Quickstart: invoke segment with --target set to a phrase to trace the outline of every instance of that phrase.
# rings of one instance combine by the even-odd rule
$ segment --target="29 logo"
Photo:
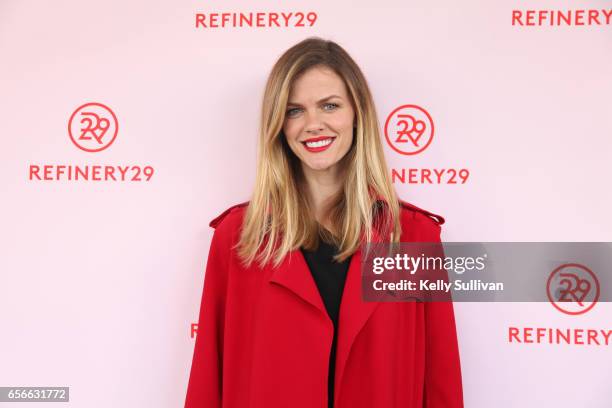
[[[387,118],[384,129],[386,139],[389,146],[397,152],[404,155],[412,155],[420,153],[430,145],[433,139],[434,131],[434,123],[429,113],[424,109],[416,105],[407,104],[396,108]]]
[[[95,102],[91,102],[82,105],[73,112],[68,123],[68,133],[73,143],[80,149],[89,152],[97,152],[107,148],[115,141],[118,131],[118,121],[116,116],[110,108],[103,104]]]
[[[590,269],[583,265],[575,263],[568,263],[559,266],[551,272],[547,282],[547,295],[552,305],[558,310],[566,314],[577,315],[585,313],[594,307],[598,300],[600,295],[600,289],[598,280],[596,276]]]

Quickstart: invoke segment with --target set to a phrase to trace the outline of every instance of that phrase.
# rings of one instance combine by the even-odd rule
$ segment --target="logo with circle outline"
[[[600,289],[599,282],[594,272],[584,265],[576,263],[567,263],[559,266],[551,272],[547,281],[547,295],[550,302],[555,308],[563,313],[571,315],[578,315],[586,313],[593,308],[599,299],[600,295]]]
[[[434,134],[434,124],[431,115],[423,108],[417,105],[411,104],[407,104],[398,107],[389,114],[385,122],[384,131],[386,140],[390,147],[397,152],[404,155],[414,155],[422,152],[431,144]]]
[[[97,152],[107,149],[115,140],[118,133],[118,121],[114,112],[107,106],[101,103],[95,102],[89,102],[78,107],[71,115],[68,124],[68,132],[71,140],[75,146],[84,151],[91,152]]]

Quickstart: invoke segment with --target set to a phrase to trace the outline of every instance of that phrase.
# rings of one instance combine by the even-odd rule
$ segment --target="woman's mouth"
[[[301,142],[309,152],[317,153],[315,152],[321,152],[329,148],[334,141],[335,137],[320,137],[318,138],[312,138],[307,141]]]

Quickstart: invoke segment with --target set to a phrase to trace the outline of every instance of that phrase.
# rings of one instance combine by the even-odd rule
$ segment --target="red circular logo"
[[[433,140],[434,130],[433,120],[427,111],[416,105],[407,104],[397,108],[387,117],[384,129],[386,140],[390,147],[400,154],[409,155],[413,155],[421,152],[427,148]]]
[[[116,116],[112,110],[105,105],[100,103],[91,102],[82,105],[75,110],[70,117],[68,125],[68,132],[71,140],[79,149],[90,152],[97,152],[108,148],[114,141],[118,132],[118,121]]]
[[[598,280],[596,276],[590,269],[583,265],[575,263],[569,263],[561,265],[551,272],[547,282],[547,295],[549,300],[556,309],[564,313],[572,315],[577,315],[585,313],[594,307],[598,300],[600,295],[600,289]]]

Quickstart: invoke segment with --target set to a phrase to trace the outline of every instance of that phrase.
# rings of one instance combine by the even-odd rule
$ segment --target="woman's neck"
[[[326,228],[331,231],[331,225],[328,218],[329,214],[329,208],[334,198],[342,188],[342,183],[335,165],[330,168],[320,171],[307,168],[303,168],[306,186],[314,214],[315,219]]]

